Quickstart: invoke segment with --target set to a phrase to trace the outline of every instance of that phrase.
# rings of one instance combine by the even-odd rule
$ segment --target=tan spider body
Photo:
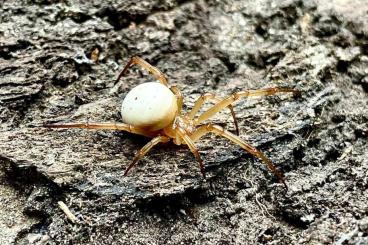
[[[124,175],[153,147],[159,143],[165,143],[171,140],[178,145],[183,144],[187,145],[199,163],[201,172],[205,178],[205,169],[196,146],[195,142],[208,133],[212,133],[224,137],[238,145],[251,154],[263,161],[274,174],[278,177],[281,182],[285,184],[283,176],[266,156],[258,150],[250,145],[234,134],[217,125],[209,124],[200,124],[204,121],[210,118],[218,112],[228,107],[232,114],[238,135],[238,127],[232,105],[236,101],[243,97],[270,95],[282,92],[290,92],[297,95],[299,91],[288,88],[269,88],[254,90],[241,91],[233,94],[223,99],[219,99],[215,95],[208,93],[203,95],[196,101],[192,110],[187,113],[182,113],[183,98],[179,89],[174,86],[169,86],[167,79],[160,71],[139,57],[133,57],[128,63],[118,77],[117,82],[127,71],[133,65],[139,65],[150,72],[159,82],[152,82],[140,84],[132,89],[123,100],[121,112],[124,123],[78,123],[48,124],[44,127],[53,128],[76,128],[122,130],[152,138],[136,155],[132,162],[125,171]],[[209,100],[215,101],[214,105],[197,117],[195,117],[204,103]]]

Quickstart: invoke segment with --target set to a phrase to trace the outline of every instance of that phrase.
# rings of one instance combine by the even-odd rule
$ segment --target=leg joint
[[[201,98],[203,101],[207,99],[212,99],[214,96],[214,94],[210,93],[206,93],[202,95]]]

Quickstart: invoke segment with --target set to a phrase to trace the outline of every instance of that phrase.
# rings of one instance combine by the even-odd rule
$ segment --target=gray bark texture
[[[106,0],[2,0],[0,11],[0,244],[333,244],[368,244],[368,5],[366,0],[242,0],[200,0],[196,1],[174,0]],[[129,90],[140,83],[154,80],[145,72],[135,66],[116,86],[114,80],[132,55],[141,56],[166,74],[171,84],[178,85],[185,97],[185,110],[190,109],[201,94],[211,92],[223,97],[237,91],[278,86],[295,88],[303,92],[299,98],[286,94],[241,100],[234,105],[240,128],[240,137],[264,152],[285,175],[288,188],[287,192],[264,164],[237,146],[222,138],[209,135],[197,143],[207,171],[207,180],[202,179],[197,163],[187,147],[167,144],[157,146],[125,177],[123,172],[138,150],[147,142],[146,138],[123,132],[74,129],[53,130],[40,127],[43,123],[66,122],[120,122],[120,103]],[[211,121],[234,132],[233,122],[228,111],[224,110]],[[58,205],[61,200],[78,220],[73,223]]]

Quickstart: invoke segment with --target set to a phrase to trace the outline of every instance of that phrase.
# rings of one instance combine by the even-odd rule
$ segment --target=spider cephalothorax
[[[53,128],[74,128],[99,129],[122,130],[152,138],[143,148],[139,150],[132,162],[125,171],[124,175],[153,147],[159,143],[165,143],[171,140],[178,145],[183,144],[187,145],[199,163],[201,172],[205,178],[205,169],[195,144],[201,137],[209,133],[213,133],[226,138],[238,145],[251,154],[262,160],[275,175],[285,184],[283,175],[276,168],[268,158],[261,152],[237,136],[239,132],[237,123],[233,109],[232,104],[243,97],[270,95],[282,92],[288,92],[296,94],[300,91],[289,88],[266,88],[262,89],[241,91],[233,94],[223,99],[217,98],[214,94],[208,93],[203,95],[196,101],[192,110],[186,113],[182,113],[183,97],[179,89],[175,86],[169,86],[168,81],[164,75],[155,67],[138,57],[133,57],[128,63],[118,77],[116,83],[124,75],[131,66],[138,65],[149,71],[158,81],[140,84],[131,90],[126,96],[122,103],[121,113],[124,123],[76,123],[48,124],[44,127]],[[217,125],[202,123],[227,107],[231,110],[236,129],[237,135],[230,132]],[[209,100],[213,100],[215,104],[197,117],[196,116],[203,104]]]

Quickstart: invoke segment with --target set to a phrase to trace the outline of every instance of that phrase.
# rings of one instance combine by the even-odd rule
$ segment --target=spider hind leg
[[[126,74],[127,70],[134,65],[138,65],[149,72],[151,74],[159,81],[166,86],[168,86],[168,81],[164,74],[157,68],[148,63],[148,62],[137,56],[133,56],[135,57],[132,57],[119,75],[115,82],[115,84],[119,81],[122,76]]]
[[[75,123],[64,123],[48,124],[44,124],[43,127],[48,128],[77,128],[86,129],[107,130],[117,130],[124,131],[152,138],[152,133],[144,129],[127,124],[123,123],[105,122],[99,123],[93,122],[89,123],[89,122],[84,123],[79,122]]]
[[[175,86],[169,86],[169,84],[168,80],[164,74],[156,67],[150,64],[146,61],[138,56],[133,56],[135,57],[132,57],[119,75],[114,84],[116,85],[121,78],[123,76],[127,73],[128,69],[134,65],[137,65],[149,72],[151,75],[161,83],[167,87],[174,93],[177,98],[178,108],[178,114],[179,114],[182,108],[183,104],[183,97],[180,90]]]

